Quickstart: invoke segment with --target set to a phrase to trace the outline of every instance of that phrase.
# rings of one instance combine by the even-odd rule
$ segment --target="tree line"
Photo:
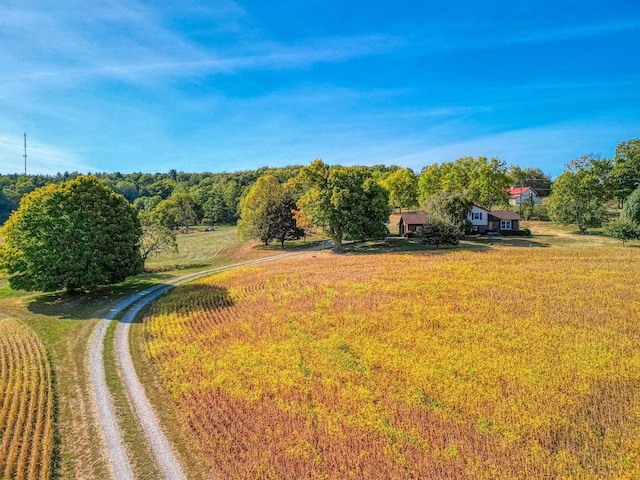
[[[230,173],[190,174],[173,170],[165,174],[105,174],[82,176],[76,173],[47,176],[4,175],[0,177],[0,213],[10,217],[0,232],[0,268],[11,273],[10,284],[17,288],[52,290],[63,288],[74,291],[116,282],[141,271],[146,258],[176,246],[172,230],[204,222],[212,224],[237,222],[240,238],[281,242],[301,237],[309,228],[316,228],[332,239],[338,252],[344,240],[380,237],[388,233],[386,225],[392,208],[412,208],[420,206],[430,212],[434,220],[427,230],[437,245],[454,241],[464,232],[466,215],[473,204],[489,209],[508,204],[508,187],[517,184],[532,186],[543,196],[550,193],[547,204],[550,218],[557,223],[575,223],[582,233],[604,221],[604,201],[616,198],[623,208],[621,217],[607,225],[607,233],[623,240],[640,237],[640,139],[620,143],[612,160],[586,156],[571,161],[555,182],[540,169],[509,166],[497,158],[472,157],[426,166],[418,176],[410,169],[394,166],[352,167],[330,166],[317,159],[307,166],[294,166]]]
[[[268,175],[273,176],[282,184],[296,177],[303,167],[299,165],[277,168],[264,167],[259,169],[226,173],[189,173],[172,170],[166,173],[88,173],[117,193],[121,194],[140,211],[152,212],[162,204],[158,212],[167,226],[174,228],[200,223],[213,224],[234,224],[241,216],[240,202],[259,178]],[[379,165],[358,167],[369,176],[389,191],[390,203],[393,207],[410,208],[421,205],[434,193],[466,191],[474,202],[483,206],[504,205],[508,199],[504,190],[511,185],[520,185],[523,180],[543,195],[548,195],[551,182],[550,176],[535,168],[507,167],[505,163],[495,158],[489,160],[485,157],[465,157],[456,161],[429,165],[416,175],[413,170],[393,165],[389,166]],[[24,195],[40,187],[51,184],[59,184],[82,176],[80,172],[67,172],[54,175],[0,175],[0,224],[4,223]]]
[[[172,228],[182,225],[186,228],[195,223],[218,224],[234,224],[241,216],[240,203],[258,179],[266,175],[273,176],[282,184],[298,176],[304,166],[294,165],[280,168],[263,167],[258,169],[226,173],[189,173],[172,170],[166,173],[100,173],[92,174],[102,183],[123,196],[140,211],[151,212],[156,210],[165,225]],[[476,157],[463,157],[454,161],[429,164],[418,173],[398,166],[375,165],[361,168],[375,181],[388,190],[391,207],[412,208],[424,205],[432,196],[440,194],[462,194],[475,204],[487,208],[507,206],[508,200],[507,189],[511,186],[530,186],[541,196],[545,197],[551,194],[552,178],[537,167],[508,166],[498,158]],[[616,198],[621,207],[637,185],[640,168],[638,157],[640,139],[632,139],[618,144],[614,157],[601,159],[589,156],[595,163],[597,181],[604,199]],[[0,224],[4,223],[12,211],[17,208],[22,196],[42,186],[66,182],[82,175],[77,172],[66,172],[53,175],[0,175]],[[587,169],[585,165],[579,166],[574,160],[557,180],[566,181],[566,172],[576,173]],[[531,211],[525,210],[525,215],[530,216]]]

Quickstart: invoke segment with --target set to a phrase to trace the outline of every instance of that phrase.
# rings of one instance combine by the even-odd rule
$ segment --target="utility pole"
[[[25,131],[24,136],[24,156],[23,154],[24,160],[24,171],[25,177],[27,174],[27,139],[26,141],[27,135]]]
[[[523,184],[523,180],[521,179],[520,183],[519,202],[519,215],[522,216],[522,196]]]

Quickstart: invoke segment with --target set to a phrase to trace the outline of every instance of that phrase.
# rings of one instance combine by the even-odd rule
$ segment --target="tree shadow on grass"
[[[454,246],[443,245],[438,247],[423,244],[417,239],[401,237],[388,237],[384,240],[375,241],[357,242],[345,245],[345,253],[355,255],[368,255],[388,253],[413,253],[418,252],[445,253],[451,251],[487,251],[496,246],[521,247],[549,247],[550,244],[531,237],[501,237],[503,236],[489,237],[484,236],[482,237],[465,237],[458,245]]]
[[[165,272],[174,271],[206,268],[212,266],[208,263],[186,263],[182,264],[178,264],[164,265],[152,266],[145,270],[144,274],[153,274]]]
[[[536,235],[535,237],[531,236],[530,237],[522,236],[494,236],[470,237],[465,238],[462,243],[466,244],[481,245],[490,246],[494,245],[498,246],[521,247],[548,247],[552,244],[543,241]]]
[[[206,318],[215,324],[224,323],[233,317],[223,311],[234,306],[234,302],[227,289],[216,285],[201,283],[188,283],[171,290],[172,299],[162,307],[163,314],[176,314],[182,316],[194,316],[199,323],[201,318]],[[143,319],[143,315],[136,315],[132,323],[142,323]],[[153,303],[152,301],[142,309],[143,312],[148,310]],[[184,325],[188,327],[188,322]]]
[[[159,289],[170,285],[164,281],[174,277],[158,272],[132,277],[119,284],[103,286],[89,292],[67,293],[69,292],[35,293],[31,294],[26,309],[35,314],[65,319],[88,320],[104,317],[114,306],[133,295],[148,289]],[[192,296],[191,291],[197,291],[205,298],[222,299],[221,305],[231,305],[231,300],[226,290],[221,294],[221,287],[199,284],[189,284],[178,287],[185,292],[193,305],[199,305],[198,295]]]
[[[90,292],[70,293],[65,292],[45,293],[35,295],[27,306],[28,310],[35,314],[54,317],[58,317],[63,319],[88,320],[97,318],[102,310],[106,309],[114,303],[138,292],[159,284],[148,280],[135,279],[134,281],[129,281],[119,284],[101,287]]]

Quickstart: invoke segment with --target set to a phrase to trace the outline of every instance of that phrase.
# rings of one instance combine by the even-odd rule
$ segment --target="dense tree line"
[[[240,217],[240,202],[258,178],[268,175],[273,176],[282,184],[297,176],[303,168],[298,165],[278,168],[264,167],[260,169],[227,173],[188,173],[172,170],[166,173],[98,173],[92,174],[103,184],[122,195],[140,211],[153,211],[160,206],[164,225],[173,228],[203,222],[208,224],[235,223]],[[389,193],[389,202],[392,207],[411,208],[421,205],[431,196],[437,193],[468,192],[471,198],[484,204],[505,201],[503,189],[511,184],[518,184],[523,169],[512,166],[508,173],[501,162],[494,158],[482,168],[483,157],[469,161],[470,157],[451,163],[435,164],[425,168],[419,175],[407,168],[379,165],[360,167],[370,178],[384,187]],[[51,184],[57,184],[74,179],[81,175],[78,171],[55,175],[0,175],[0,224],[5,221],[24,195],[40,187]],[[188,215],[171,207],[179,201],[184,203],[186,197],[193,210]],[[437,170],[440,183],[434,187],[433,174]],[[548,186],[541,189],[543,196],[548,190]],[[497,164],[498,183],[495,178]],[[540,178],[545,176],[538,170]]]
[[[272,176],[281,185],[288,184],[287,192],[295,203],[304,196],[310,187],[299,181],[294,181],[307,167],[295,166],[264,168],[228,173],[187,173],[174,170],[164,173],[98,173],[94,175],[101,183],[123,196],[143,214],[169,229],[188,229],[195,224],[234,224],[242,217],[241,203],[257,180],[265,176]],[[458,160],[427,165],[418,173],[407,168],[381,165],[359,167],[365,176],[387,190],[389,206],[402,209],[425,208],[442,198],[455,198],[491,209],[508,206],[507,189],[511,186],[529,186],[534,188],[540,196],[546,197],[553,193],[551,177],[540,169],[532,167],[508,166],[499,158],[475,157],[463,157]],[[560,175],[551,200],[542,207],[523,203],[520,213],[526,218],[540,217],[543,213],[560,223],[570,222],[580,224],[583,231],[602,222],[601,213],[592,207],[616,197],[621,207],[640,182],[640,139],[632,139],[619,144],[612,159],[595,159],[596,163],[588,161],[579,167],[575,161]],[[4,223],[24,195],[44,185],[57,184],[75,179],[81,174],[75,172],[52,175],[0,175],[0,224]],[[598,194],[586,200],[591,206],[585,210],[585,200],[575,181],[578,177],[584,181],[595,176]],[[326,166],[330,171],[339,170],[342,166]],[[575,207],[579,210],[575,215],[566,210]],[[299,215],[297,223],[304,223],[305,219]]]

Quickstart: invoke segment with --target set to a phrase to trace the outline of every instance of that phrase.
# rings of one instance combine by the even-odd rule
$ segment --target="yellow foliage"
[[[145,320],[149,356],[155,359],[179,409],[185,414],[218,476],[232,478],[302,478],[637,478],[640,471],[640,271],[636,268],[640,255],[636,249],[530,248],[491,251],[362,256],[305,256],[217,275],[178,288],[159,300]]]

